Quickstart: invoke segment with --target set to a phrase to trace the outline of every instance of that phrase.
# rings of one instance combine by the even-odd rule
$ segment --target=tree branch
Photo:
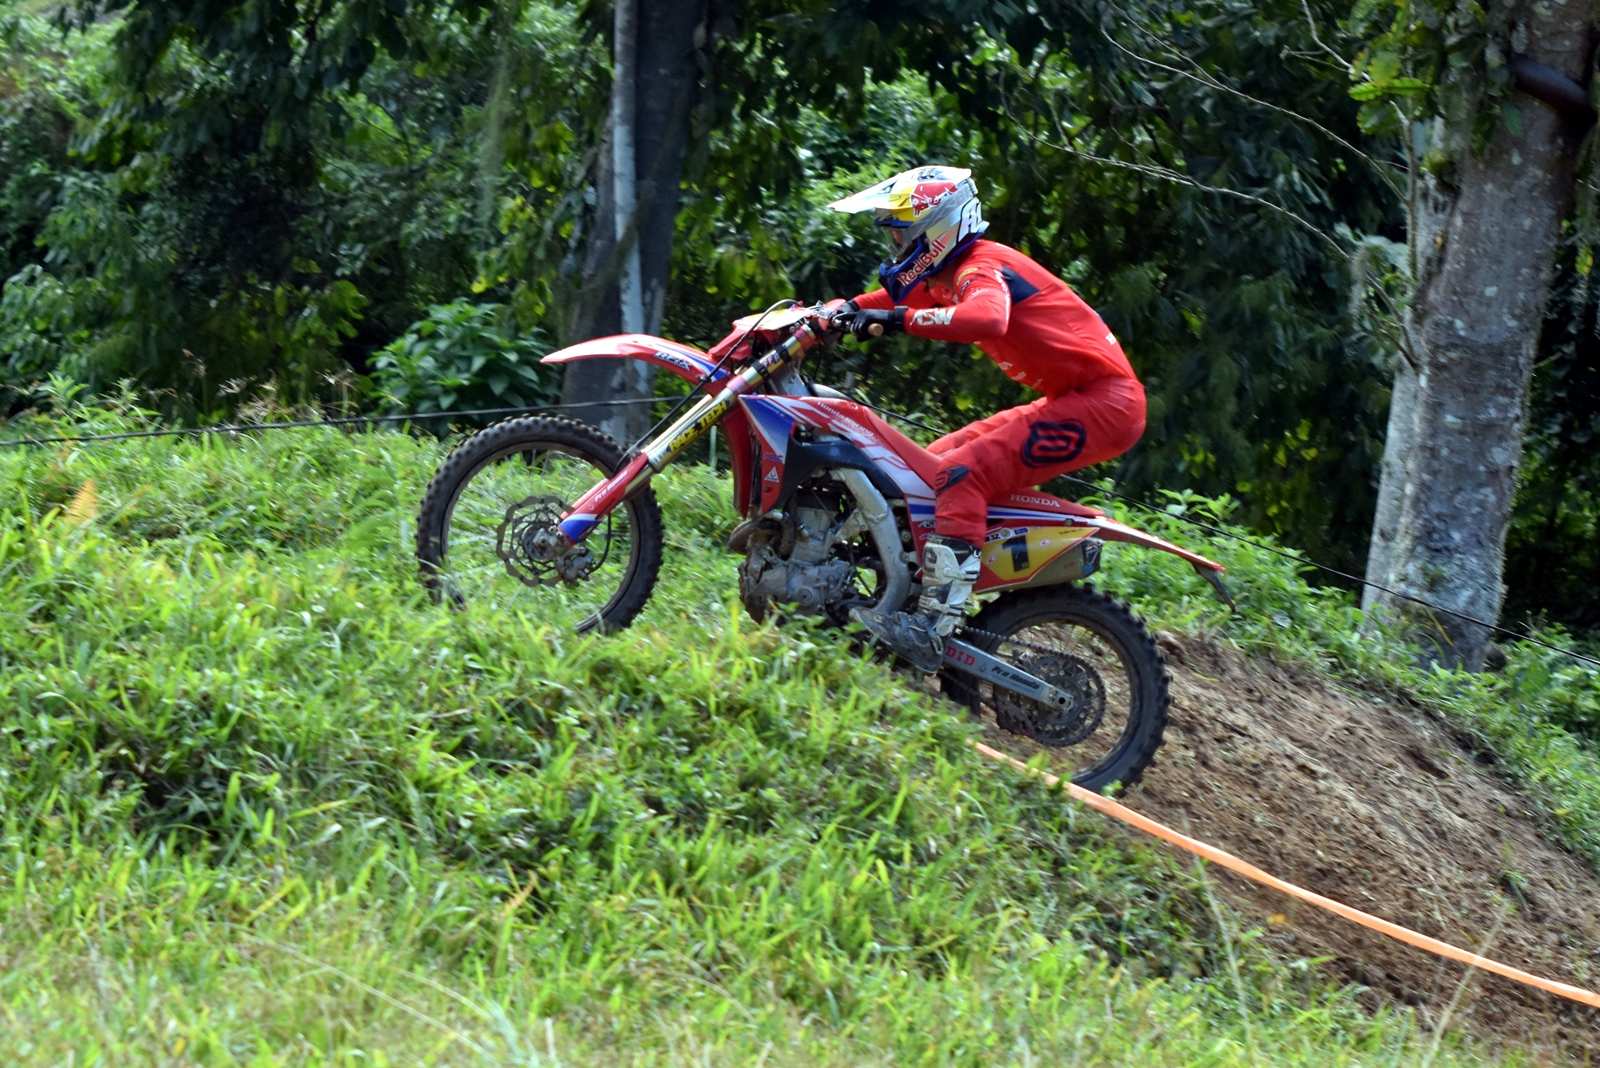
[[[1301,0],[1302,9],[1305,15],[1312,39],[1318,48],[1338,62],[1341,68],[1347,71],[1351,68],[1349,60],[1323,42],[1317,30],[1314,16],[1309,5],[1309,0]]]
[[[1002,85],[1001,97],[1007,118],[1031,141],[1092,163],[1131,171],[1174,184],[1243,201],[1284,216],[1323,242],[1344,260],[1354,266],[1356,256],[1331,235],[1295,211],[1257,195],[1223,186],[1210,185],[1172,168],[1156,164],[1118,159],[1093,153],[1072,143],[1073,135],[1062,125],[1059,116],[1052,114],[1051,118],[1066,143],[1051,142],[1033,132],[1013,115]],[[1391,317],[1399,318],[1400,310],[1378,280],[1374,279],[1368,269],[1365,289],[1373,293]],[[1413,367],[1419,366],[1403,330],[1395,332],[1385,325],[1379,329]]]
[[[1098,155],[1069,143],[1065,144],[1049,141],[1027,130],[1018,122],[1018,128],[1024,130],[1025,136],[1041,145],[1064,152],[1086,161],[1127,170],[1206,192],[1229,197],[1253,204],[1284,216],[1324,242],[1346,260],[1350,255],[1336,239],[1296,212],[1257,195],[1227,187],[1209,185],[1179,171],[1161,165],[1123,160]],[[1006,103],[1007,116],[1017,122]],[[1062,129],[1061,134],[1070,141],[1071,135]]]
[[[1181,52],[1177,53],[1199,73],[1186,71],[1133,51],[1107,33],[1106,38],[1115,47],[1136,61],[1196,82],[1214,90],[1232,95],[1247,102],[1280,114],[1314,129],[1369,165],[1373,171],[1398,199],[1404,200],[1406,195],[1388,172],[1389,167],[1315,120],[1291,110],[1254,96],[1219,80],[1191,57]],[[1142,34],[1146,32],[1136,27],[1134,31]]]

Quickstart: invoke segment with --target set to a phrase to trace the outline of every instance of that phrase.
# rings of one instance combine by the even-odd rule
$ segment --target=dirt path
[[[1529,971],[1591,988],[1600,983],[1600,874],[1540,833],[1533,807],[1440,721],[1423,709],[1349,690],[1316,675],[1243,655],[1205,641],[1165,634],[1159,640],[1173,677],[1173,708],[1165,746],[1145,779],[1125,800],[1138,811],[1196,835],[1297,884],[1454,944],[1477,949],[1500,921],[1486,954]],[[1330,957],[1334,975],[1419,1010],[1430,1021],[1447,1006],[1465,970],[1223,871],[1216,881],[1248,923],[1265,927],[1268,940],[1289,956]],[[1600,1052],[1600,1012],[1479,972],[1470,982],[1453,1019],[1485,1039]],[[992,743],[1022,756],[1034,747],[990,727]]]

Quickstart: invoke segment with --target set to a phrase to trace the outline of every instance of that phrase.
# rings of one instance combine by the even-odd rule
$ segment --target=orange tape
[[[1189,837],[1113,801],[1067,781],[1066,788],[1073,797],[1099,811],[1255,881],[1305,901],[1399,941],[1433,953],[1599,1009],[1600,994],[1535,975],[1434,939],[1295,885],[1278,878],[1218,848]],[[1041,778],[1049,786],[1062,784],[1060,777],[1030,768],[1025,762],[974,740],[972,745],[980,754]]]

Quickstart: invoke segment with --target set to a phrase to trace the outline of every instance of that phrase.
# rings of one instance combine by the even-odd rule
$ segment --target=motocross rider
[[[940,461],[935,482],[935,532],[926,539],[922,557],[923,591],[915,614],[885,609],[853,609],[851,615],[882,643],[926,673],[939,670],[946,640],[961,620],[978,573],[989,503],[1067,472],[1115,458],[1136,444],[1145,428],[1146,396],[1117,340],[1099,316],[1064,283],[1020,251],[981,237],[987,227],[970,170],[924,165],[829,205],[846,214],[870,210],[892,240],[893,251],[878,269],[882,287],[853,298],[835,314],[834,322],[861,339],[898,331],[929,339],[978,345],[1012,379],[1042,394],[1036,401],[995,414],[937,440],[928,448]]]

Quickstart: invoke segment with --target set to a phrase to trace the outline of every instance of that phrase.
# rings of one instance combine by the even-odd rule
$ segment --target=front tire
[[[617,630],[628,625],[646,604],[657,578],[662,558],[662,517],[652,489],[647,486],[627,500],[584,540],[590,556],[563,569],[531,548],[561,510],[620,467],[623,453],[614,439],[588,424],[552,417],[518,417],[498,423],[468,438],[443,463],[425,491],[418,518],[417,551],[421,579],[437,600],[463,607],[468,602],[531,612],[580,632]]]
[[[971,620],[961,638],[1079,696],[1072,711],[1051,713],[1031,702],[970,676],[946,669],[940,678],[943,693],[999,728],[1027,738],[1072,763],[1071,781],[1096,793],[1118,782],[1125,788],[1138,781],[1162,743],[1170,704],[1168,674],[1159,650],[1147,630],[1127,606],[1089,587],[1063,585],[1002,595]]]

